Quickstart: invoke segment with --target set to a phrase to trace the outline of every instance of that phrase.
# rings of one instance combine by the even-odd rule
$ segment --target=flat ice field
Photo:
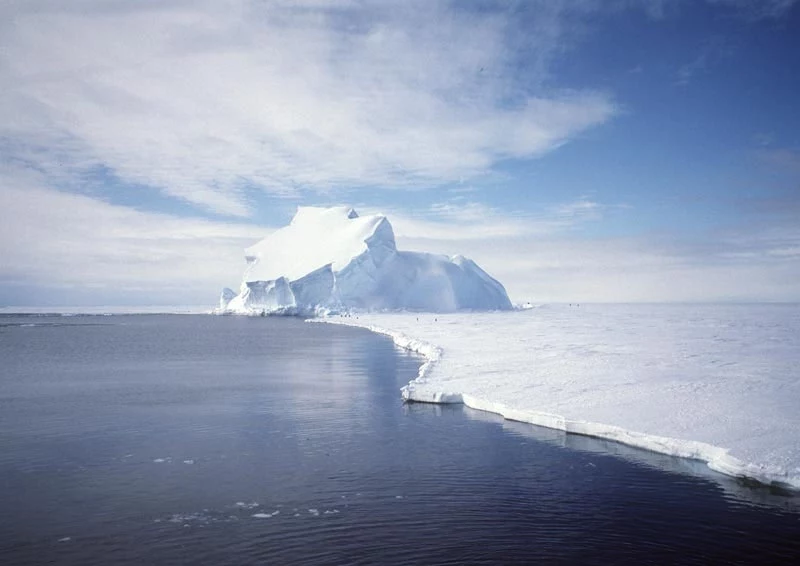
[[[800,490],[800,305],[557,305],[504,313],[419,314],[415,313],[367,314],[340,320],[391,335],[397,344],[425,355],[429,361],[402,393],[409,400],[430,402],[462,402],[473,408],[495,412],[514,420],[611,439],[650,450],[707,461],[711,468],[730,475],[747,477]]]

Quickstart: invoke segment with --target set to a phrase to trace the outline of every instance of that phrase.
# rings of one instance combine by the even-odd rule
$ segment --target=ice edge
[[[443,350],[436,345],[381,327],[328,319],[313,319],[309,321],[363,328],[391,338],[398,347],[422,355],[426,361],[421,365],[417,377],[401,389],[403,401],[439,404],[462,404],[472,409],[493,413],[511,421],[526,423],[580,435],[609,440],[633,447],[677,457],[702,461],[712,470],[731,477],[756,481],[765,485],[789,490],[800,491],[800,477],[791,476],[785,471],[765,469],[762,465],[745,462],[729,454],[729,449],[698,441],[678,439],[652,435],[624,429],[614,425],[567,419],[560,415],[536,411],[519,410],[494,402],[457,392],[437,392],[426,394],[415,391],[415,384],[426,383],[428,373],[443,355]]]

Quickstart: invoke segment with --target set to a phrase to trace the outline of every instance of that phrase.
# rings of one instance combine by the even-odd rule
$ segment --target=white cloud
[[[245,224],[212,222],[208,220],[142,212],[126,207],[112,205],[86,196],[62,193],[46,188],[38,175],[5,172],[7,183],[0,192],[0,209],[4,212],[0,226],[0,290],[9,293],[12,287],[20,288],[24,297],[15,301],[35,305],[49,302],[46,297],[25,293],[23,289],[72,289],[70,296],[91,302],[93,293],[119,303],[147,301],[151,304],[178,301],[182,303],[213,305],[216,293],[225,285],[237,285],[245,264],[242,250],[270,232],[268,228]]]
[[[800,230],[790,227],[749,225],[738,230],[708,234],[703,239],[691,241],[671,236],[644,235],[610,238],[588,237],[581,231],[588,223],[603,222],[605,213],[612,209],[624,211],[625,207],[604,205],[585,198],[544,209],[538,214],[523,214],[492,209],[476,203],[438,206],[425,216],[409,215],[400,211],[387,213],[397,232],[398,247],[451,255],[460,253],[472,258],[503,283],[514,300],[542,302],[616,302],[707,301],[800,301],[800,291],[796,283],[800,278]]]
[[[399,241],[414,241],[418,249],[425,250],[426,242],[433,241],[458,243],[467,240],[488,240],[506,238],[528,238],[548,236],[563,233],[589,222],[599,219],[609,207],[583,197],[574,201],[542,207],[537,211],[504,211],[477,202],[457,200],[433,204],[428,209],[412,213],[402,210],[381,210],[359,207],[360,211],[368,213],[382,212],[388,216]],[[456,254],[458,250],[452,251],[436,250],[440,253]]]
[[[541,155],[615,114],[609,96],[594,92],[566,92],[542,88],[549,60],[568,40],[567,13],[561,2],[541,2],[531,29],[519,30],[513,14],[499,11],[483,14],[453,9],[446,3],[260,2],[245,0],[166,0],[162,2],[28,0],[6,3],[0,13],[0,84],[0,135],[5,153],[62,180],[64,166],[79,171],[102,164],[128,183],[156,186],[168,194],[225,214],[248,215],[247,192],[254,186],[276,194],[296,194],[299,188],[322,190],[343,186],[428,186],[484,173],[500,159]],[[520,53],[524,53],[526,68],[516,67]]]

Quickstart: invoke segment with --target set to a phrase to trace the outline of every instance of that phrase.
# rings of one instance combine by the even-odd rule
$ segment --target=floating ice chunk
[[[58,538],[58,542],[68,542],[72,540],[72,538],[70,537],[64,537],[59,539]]]
[[[191,465],[195,463],[195,460],[193,459],[188,459],[183,461],[184,464]]]

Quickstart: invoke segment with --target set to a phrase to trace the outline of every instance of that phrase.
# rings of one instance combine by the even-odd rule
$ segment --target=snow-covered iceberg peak
[[[359,216],[352,208],[340,206],[331,208],[300,207],[289,225],[274,232],[245,251],[247,266],[238,296],[223,293],[220,303],[221,311],[242,313],[284,311],[291,309],[305,311],[331,307],[374,309],[408,309],[440,312],[464,309],[487,310],[503,310],[512,308],[504,287],[470,260],[460,256],[446,256],[397,250],[393,228],[384,215]]]
[[[324,208],[312,207],[300,207],[289,225],[277,231],[244,251],[250,267],[245,277],[249,280],[271,280],[283,276],[291,280],[298,279],[330,263],[333,270],[338,271],[346,267],[352,259],[374,248],[376,258],[382,258],[396,250],[393,230],[387,219],[380,215],[360,217],[353,208],[343,207]]]

